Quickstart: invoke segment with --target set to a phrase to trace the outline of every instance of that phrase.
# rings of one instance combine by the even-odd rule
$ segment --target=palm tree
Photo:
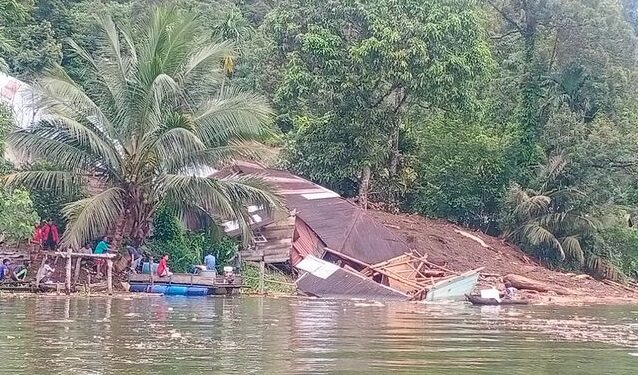
[[[162,204],[172,207],[182,218],[194,216],[209,222],[220,218],[237,220],[244,230],[245,239],[250,236],[247,205],[259,205],[270,208],[278,203],[262,180],[255,176],[219,178],[203,177],[200,171],[238,157],[258,157],[264,149],[256,141],[267,135],[272,115],[264,97],[227,88],[219,95],[219,82],[224,77],[218,61],[232,54],[230,43],[214,43],[200,39],[197,20],[193,15],[168,8],[156,8],[146,21],[133,33],[117,27],[108,16],[100,20],[103,33],[96,55],[90,54],[73,41],[68,42],[74,51],[87,65],[95,79],[84,84],[74,81],[60,67],[56,67],[36,85],[40,93],[39,106],[46,114],[45,119],[26,129],[17,130],[8,136],[8,145],[29,159],[54,161],[58,170],[19,171],[4,178],[10,184],[67,191],[90,176],[98,179],[103,189],[93,196],[70,203],[62,211],[69,221],[62,243],[71,246],[80,246],[84,241],[109,233],[114,236],[114,246],[118,246],[124,235],[140,243],[148,236],[150,223],[157,207]]]
[[[533,188],[524,188],[516,183],[512,184],[506,194],[505,215],[504,222],[505,236],[509,239],[524,246],[540,249],[555,255],[561,261],[567,258],[583,263],[585,259],[585,255],[581,245],[581,239],[595,229],[593,221],[583,214],[574,203],[574,197],[584,198],[584,194],[575,189],[562,186],[560,182],[560,178],[567,163],[561,155],[550,158],[547,164],[540,167],[538,172],[537,185]]]

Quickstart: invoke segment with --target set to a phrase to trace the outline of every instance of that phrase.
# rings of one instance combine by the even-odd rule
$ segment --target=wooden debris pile
[[[375,264],[368,264],[331,249],[326,248],[326,251],[346,261],[343,266],[351,271],[357,272],[362,275],[377,282],[408,295],[413,300],[420,300],[424,298],[430,288],[439,282],[460,274],[429,261],[428,260],[427,254],[422,254],[415,250],[385,261]]]

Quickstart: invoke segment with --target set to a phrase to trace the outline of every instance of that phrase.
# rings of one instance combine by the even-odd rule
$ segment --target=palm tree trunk
[[[394,109],[395,117],[392,132],[390,138],[390,158],[389,173],[392,178],[397,174],[400,158],[399,145],[401,122],[401,108],[405,100],[405,90],[401,87],[397,87],[395,94],[395,104]]]
[[[127,219],[127,209],[118,217],[115,227],[115,231],[111,243],[111,249],[119,249],[122,243]]]
[[[359,188],[359,205],[366,211],[368,204],[368,198],[369,186],[371,175],[371,171],[370,166],[367,165],[362,168],[362,176]]]

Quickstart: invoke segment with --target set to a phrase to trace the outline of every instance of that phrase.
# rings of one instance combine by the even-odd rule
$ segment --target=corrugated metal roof
[[[378,283],[357,273],[344,268],[341,268],[331,263],[317,259],[309,254],[303,261],[311,260],[316,272],[307,272],[297,279],[296,283],[299,290],[305,293],[315,296],[325,298],[350,298],[354,297],[363,298],[389,300],[406,300],[411,297],[398,291]]]
[[[242,162],[238,162],[231,167],[224,168],[217,176],[226,176],[233,173],[256,174],[261,175],[275,187],[279,195],[283,197],[289,210],[295,210],[297,217],[304,221],[328,247],[370,264],[378,263],[395,257],[410,251],[409,247],[398,237],[383,225],[375,220],[358,207],[341,197],[336,193],[302,178],[285,171],[264,168],[256,164]]]

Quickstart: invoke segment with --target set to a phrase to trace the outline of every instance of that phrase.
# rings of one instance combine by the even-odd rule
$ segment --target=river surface
[[[335,374],[395,374],[399,373],[450,374],[638,374],[638,308],[629,306],[564,307],[537,306],[505,308],[497,307],[473,307],[462,304],[428,305],[409,303],[378,304],[353,301],[331,301],[306,299],[243,297],[230,298],[154,297],[7,297],[0,296],[0,373],[37,375],[60,374]]]

